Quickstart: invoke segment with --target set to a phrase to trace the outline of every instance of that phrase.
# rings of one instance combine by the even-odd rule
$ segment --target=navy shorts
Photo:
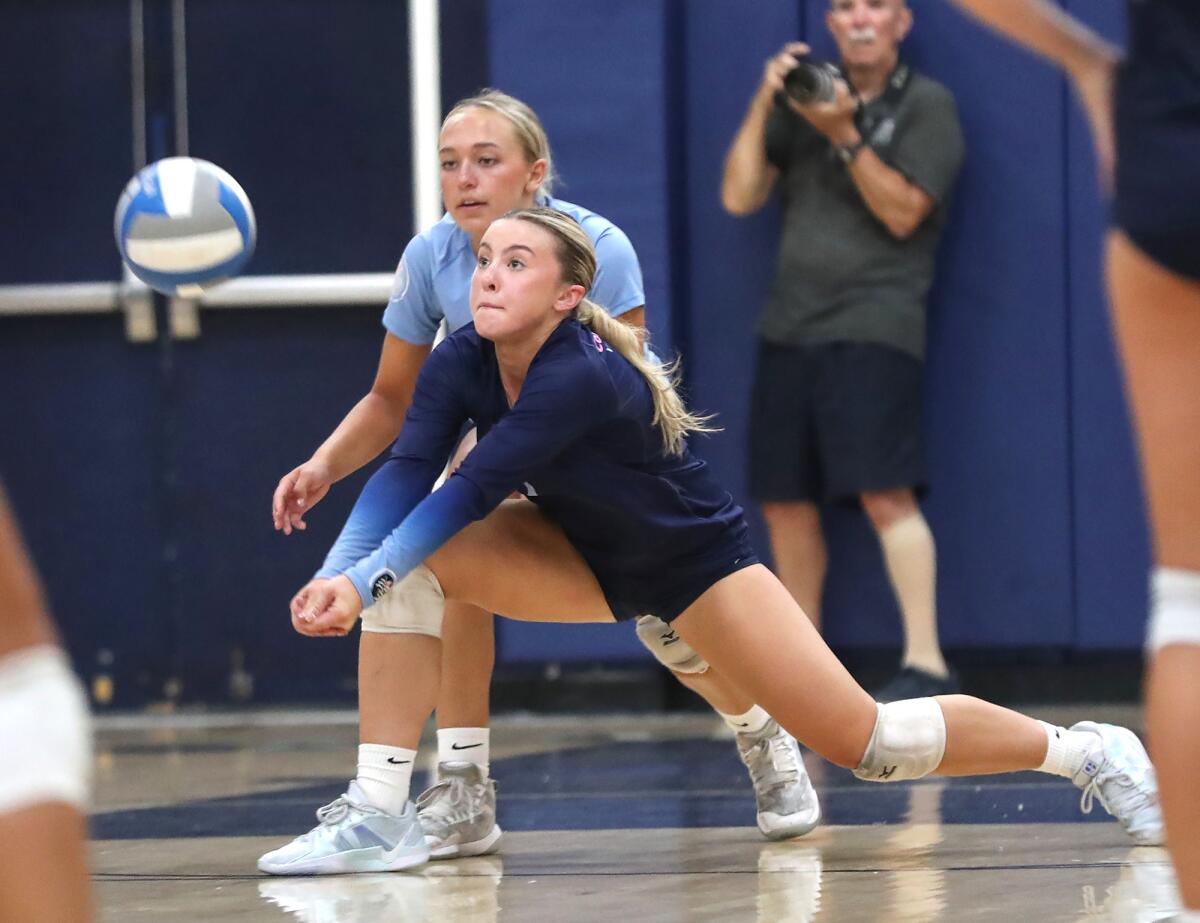
[[[871,343],[836,343],[807,346],[786,346],[760,340],[750,414],[749,435],[749,478],[752,497],[761,502],[840,502],[855,504],[862,492],[906,488],[923,494],[927,487],[921,426],[923,362],[899,350]]]
[[[1144,253],[1169,270],[1194,280],[1200,278],[1200,103],[1172,103],[1172,90],[1176,90],[1180,75],[1159,73],[1160,65],[1153,61],[1142,61],[1125,67],[1119,76],[1115,104],[1117,155],[1113,211],[1114,222]]]
[[[652,572],[639,574],[604,574],[596,572],[597,579],[612,611],[618,621],[625,621],[649,614],[669,623],[684,611],[719,580],[744,568],[760,562],[749,540],[747,524],[743,520],[737,527],[729,529],[719,540],[705,547],[701,553],[658,562]]]

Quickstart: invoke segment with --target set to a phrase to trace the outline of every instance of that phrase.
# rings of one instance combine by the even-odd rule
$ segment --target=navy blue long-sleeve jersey
[[[682,591],[687,603],[700,594],[679,585],[679,575],[728,572],[752,558],[741,508],[713,480],[703,462],[686,449],[678,456],[666,455],[660,430],[651,424],[654,410],[649,386],[641,373],[589,329],[569,319],[556,328],[532,361],[516,403],[510,407],[501,382],[494,345],[477,334],[472,324],[458,330],[436,348],[421,370],[405,423],[388,459],[369,481],[318,576],[348,575],[367,605],[469,523],[487,515],[515,490],[525,492],[562,530],[592,568],[618,618],[649,612],[670,618]],[[427,496],[466,421],[475,422],[479,443],[442,487]]]

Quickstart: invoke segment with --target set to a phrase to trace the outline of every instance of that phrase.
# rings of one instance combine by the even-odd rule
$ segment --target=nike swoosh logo
[[[460,745],[456,743],[453,743],[451,749],[454,750],[462,750],[474,748],[482,746],[482,744],[478,743],[470,745]]]
[[[387,763],[395,765],[400,765],[407,764],[413,762],[410,760],[399,760],[389,757],[386,761]]]

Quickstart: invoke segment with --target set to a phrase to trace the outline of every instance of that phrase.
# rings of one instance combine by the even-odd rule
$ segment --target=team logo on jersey
[[[405,259],[402,257],[395,272],[391,294],[391,300],[396,301],[403,299],[407,293],[409,286],[410,278]]]
[[[539,495],[535,487],[529,482],[524,482],[524,492],[527,497],[535,497]]]
[[[372,598],[378,600],[391,590],[397,580],[396,573],[389,569],[383,569],[375,574],[371,579],[370,585]]]
[[[605,351],[605,343],[599,335],[593,332],[592,336],[594,347],[601,353]]]

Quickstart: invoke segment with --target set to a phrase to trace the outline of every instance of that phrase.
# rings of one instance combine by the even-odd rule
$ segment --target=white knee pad
[[[63,802],[85,811],[91,783],[91,747],[90,724],[85,694],[61,650],[50,645],[24,649],[0,659],[0,777],[0,814],[48,802]]]
[[[441,638],[445,599],[439,581],[430,569],[423,564],[418,566],[362,613],[362,630],[383,633],[416,633]]]
[[[945,754],[946,728],[943,712],[935,699],[929,697],[877,704],[878,712],[874,730],[861,763],[854,771],[854,776],[866,781],[889,782],[921,778],[936,769]]]
[[[639,639],[650,651],[659,662],[675,672],[687,674],[701,674],[709,670],[709,664],[694,651],[681,636],[676,633],[668,623],[653,615],[642,615],[636,621],[636,632]]]
[[[1175,568],[1158,568],[1153,572],[1150,621],[1147,629],[1146,646],[1147,653],[1152,654],[1169,645],[1200,645],[1200,574]]]

